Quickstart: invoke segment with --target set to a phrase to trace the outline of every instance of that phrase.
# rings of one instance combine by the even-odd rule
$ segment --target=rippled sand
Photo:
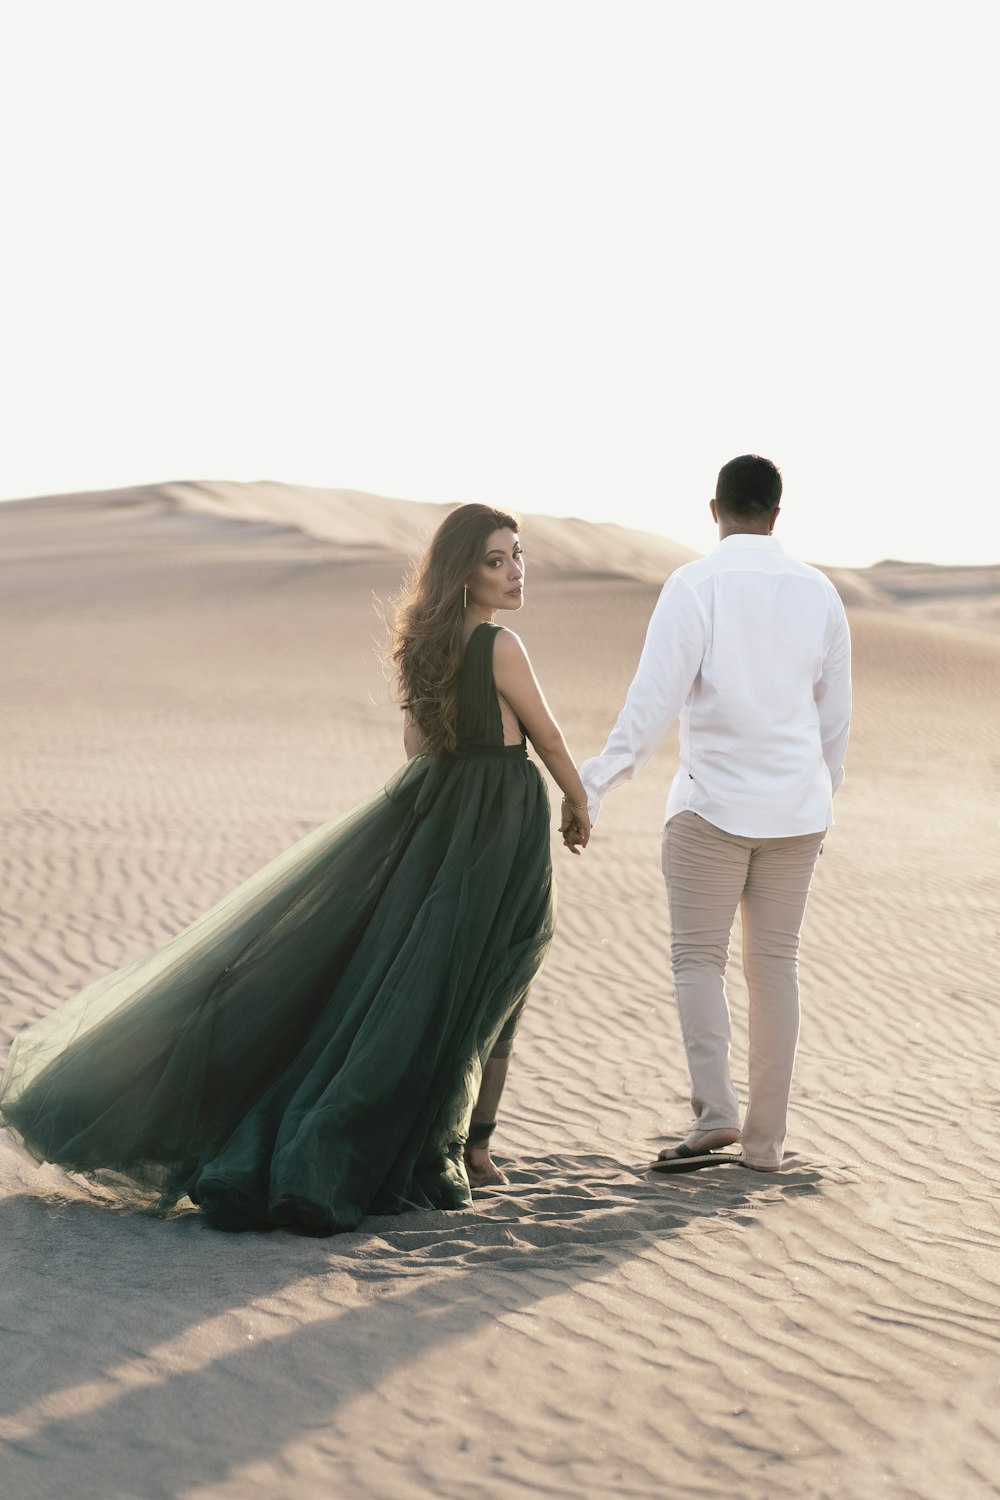
[[[687,1126],[685,1069],[667,976],[667,919],[659,865],[659,825],[673,746],[610,801],[584,860],[556,851],[561,927],[523,1026],[497,1144],[512,1183],[468,1212],[367,1220],[361,1232],[321,1242],[287,1235],[220,1237],[191,1215],[164,1222],[117,1213],[84,1185],[32,1164],[0,1138],[0,1494],[92,1500],[477,1497],[978,1497],[996,1494],[1000,1432],[997,959],[1000,648],[979,569],[944,595],[905,574],[906,598],[869,572],[841,580],[852,605],[858,706],[845,786],[815,881],[802,942],[804,1017],[785,1172],[770,1177],[730,1166],[672,1179],[647,1175],[646,1161]],[[385,597],[432,510],[348,497],[339,509],[276,487],[186,486],[0,507],[0,702],[0,1041],[101,973],[158,944],[293,839],[371,791],[400,761],[400,722],[376,667],[374,595]],[[578,757],[599,749],[634,666],[660,574],[689,554],[576,522],[560,555],[561,523],[528,522],[529,591],[518,627]],[[745,992],[734,971],[735,1072],[745,1070]]]

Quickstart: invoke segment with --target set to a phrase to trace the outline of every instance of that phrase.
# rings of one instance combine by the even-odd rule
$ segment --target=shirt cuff
[[[581,771],[581,777],[588,803],[588,812],[592,826],[596,824],[602,807],[602,798],[594,792],[585,775]]]

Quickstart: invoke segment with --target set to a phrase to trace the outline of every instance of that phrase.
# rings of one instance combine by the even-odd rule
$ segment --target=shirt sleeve
[[[835,794],[844,781],[844,760],[848,739],[852,707],[851,668],[851,646],[849,629],[843,605],[838,596],[830,642],[823,662],[821,675],[814,689],[814,697],[818,707],[823,757],[830,773],[832,790]]]
[[[651,618],[640,660],[623,708],[602,752],[584,763],[580,772],[587,795],[591,821],[596,822],[604,795],[632,778],[641,770],[672,727],[686,701],[701,668],[708,641],[708,619],[694,591],[678,572],[665,583]]]

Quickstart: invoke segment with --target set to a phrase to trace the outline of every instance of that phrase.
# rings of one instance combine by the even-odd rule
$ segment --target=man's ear
[[[710,509],[713,520],[717,525],[719,519],[715,500],[713,497],[710,501]]]

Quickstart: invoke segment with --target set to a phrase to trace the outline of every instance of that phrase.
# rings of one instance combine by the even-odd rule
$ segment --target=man
[[[811,875],[832,815],[832,797],[841,784],[851,709],[849,632],[842,604],[833,586],[818,570],[788,558],[773,535],[782,491],[781,473],[769,460],[751,454],[731,460],[720,472],[711,509],[721,540],[708,556],[675,570],[661,591],[626,703],[602,753],[581,767],[592,821],[597,818],[603,796],[639,772],[680,715],[680,763],[667,798],[663,851],[672,933],[672,970],[691,1082],[694,1127],[684,1141],[659,1153],[656,1171],[687,1171],[720,1160],[710,1153],[740,1140],[743,1164],[766,1172],[780,1169],[799,1020],[797,949]],[[730,1022],[724,984],[731,930],[738,905],[742,912],[745,975],[749,992],[749,1100],[741,1132],[738,1101],[729,1073]],[[568,843],[573,841],[572,809],[564,809]]]

